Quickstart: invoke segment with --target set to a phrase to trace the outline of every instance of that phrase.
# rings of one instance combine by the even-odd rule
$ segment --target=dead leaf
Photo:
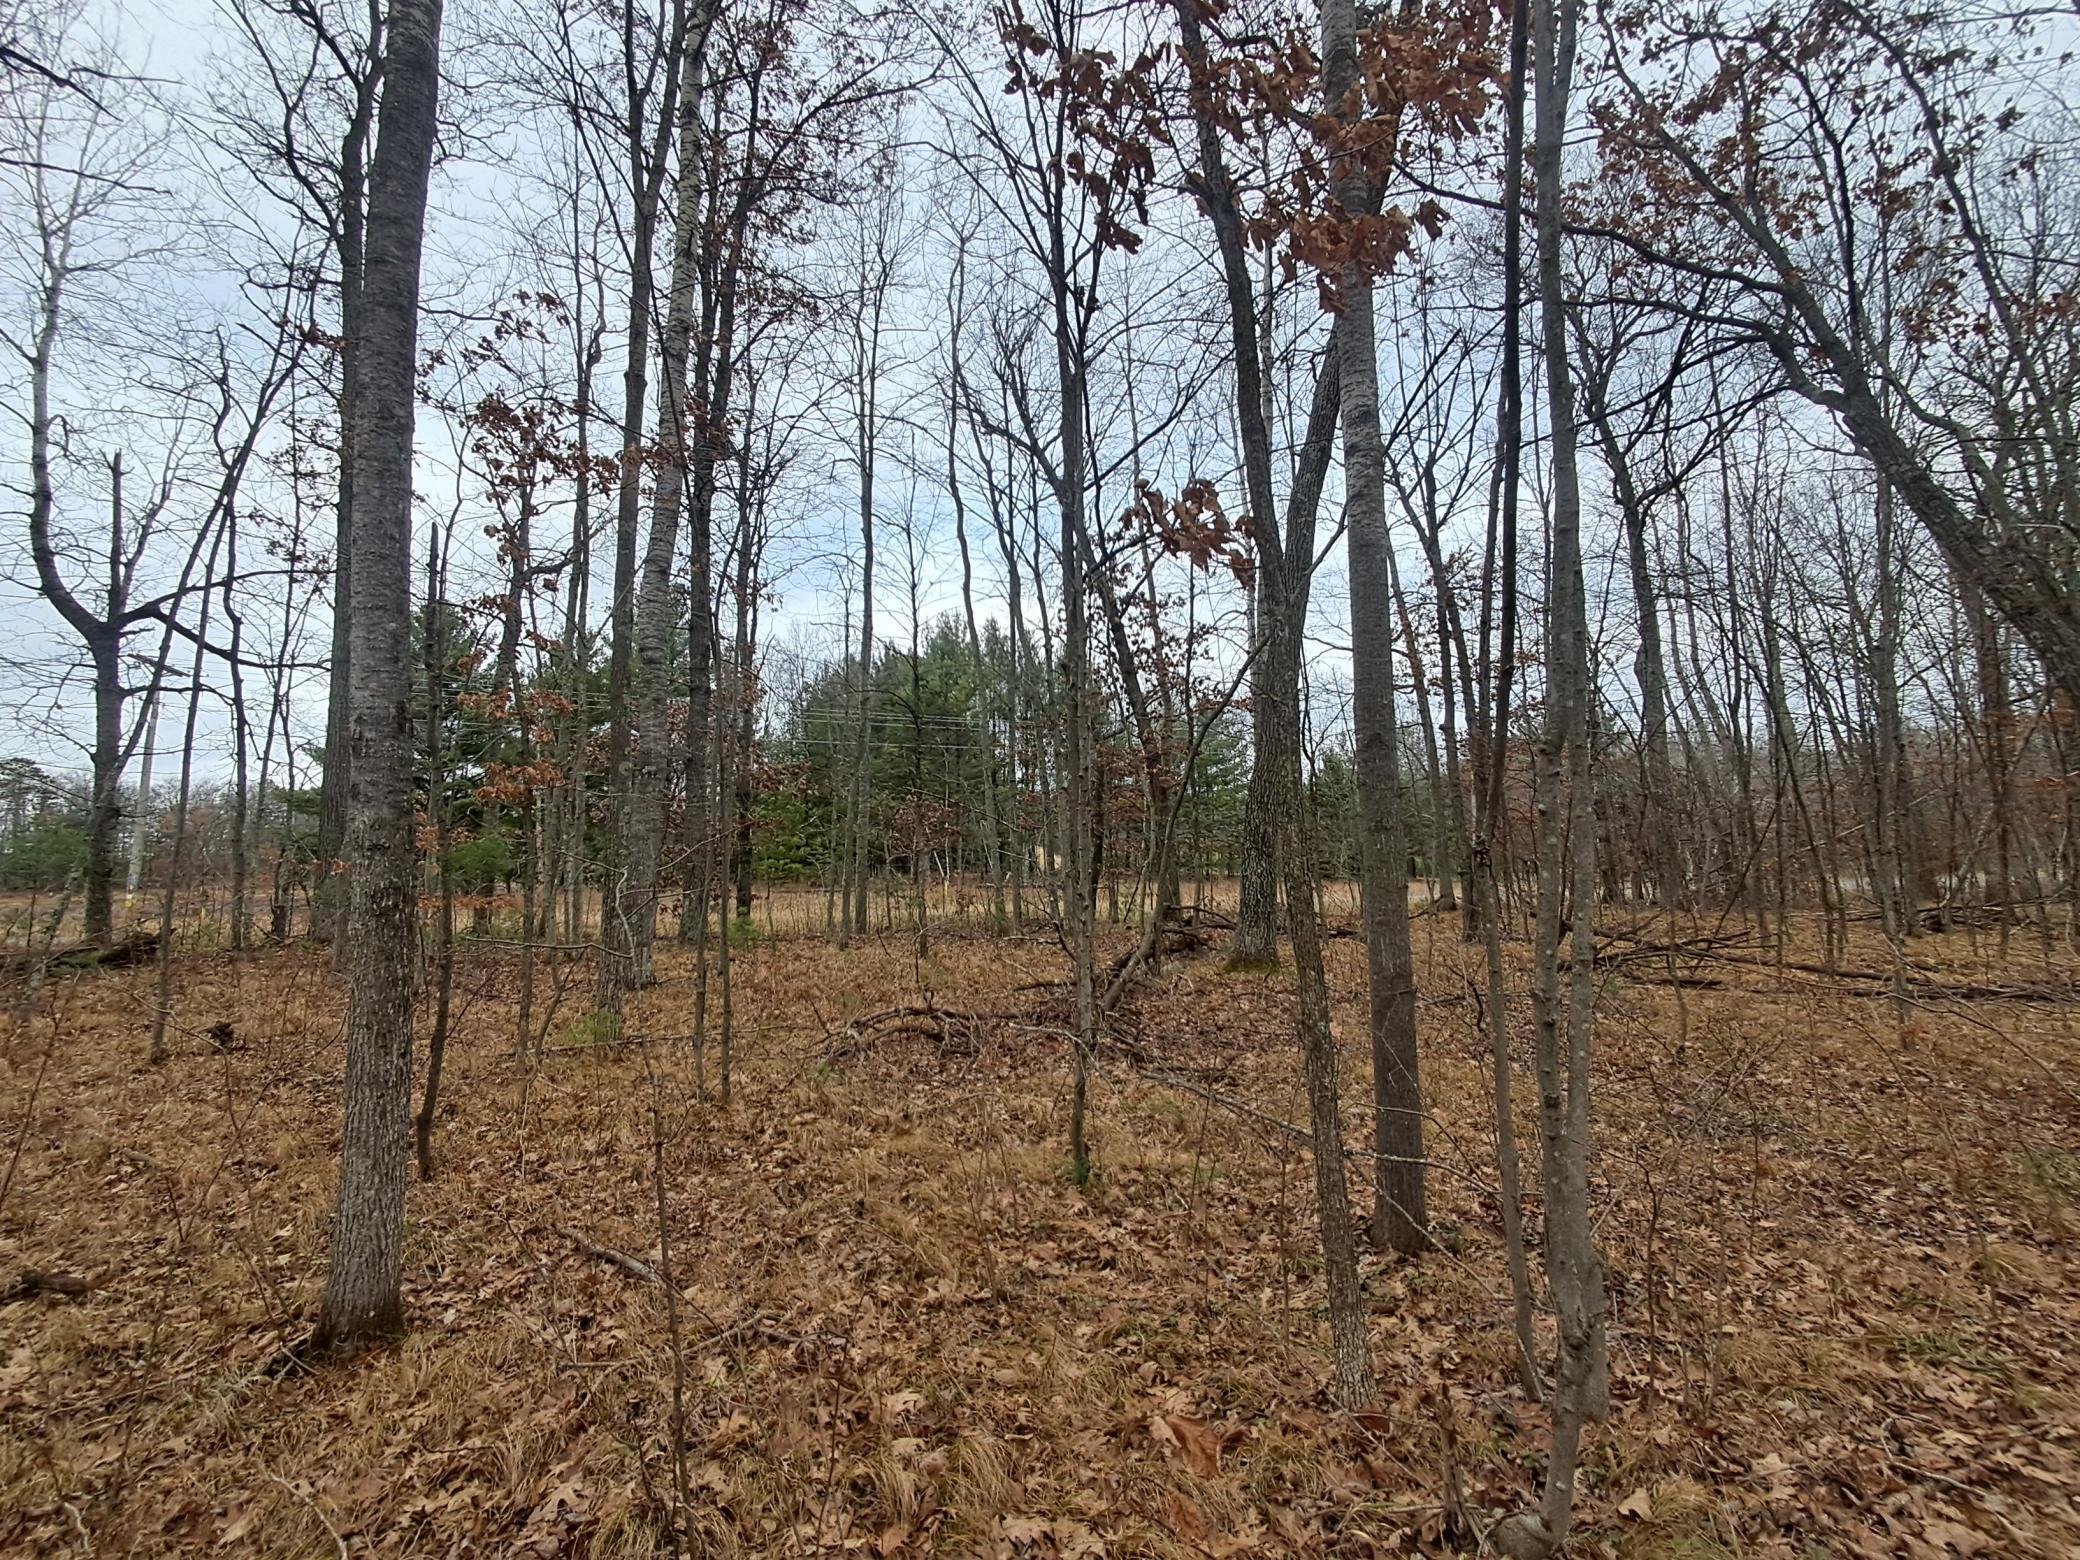
[[[1643,1486],[1632,1491],[1617,1507],[1619,1515],[1631,1517],[1644,1521],[1652,1520],[1654,1512],[1649,1491]]]
[[[1166,1509],[1170,1526],[1175,1536],[1183,1542],[1203,1547],[1210,1536],[1210,1530],[1200,1509],[1191,1499],[1174,1490],[1168,1490],[1165,1495]]]
[[[1050,1536],[1050,1523],[1047,1518],[1035,1515],[1006,1515],[1000,1518],[1000,1524],[1006,1537],[1015,1543],[1030,1544]]]
[[[1150,1433],[1157,1442],[1173,1450],[1186,1467],[1204,1479],[1218,1476],[1222,1437],[1204,1421],[1178,1415],[1154,1415],[1149,1422]]]

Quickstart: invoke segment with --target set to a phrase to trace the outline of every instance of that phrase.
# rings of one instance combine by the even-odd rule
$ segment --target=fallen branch
[[[622,1048],[641,1048],[651,1043],[652,1037],[640,1036],[626,1036],[606,1039],[566,1043],[537,1047],[535,1054],[541,1056],[587,1052],[609,1052]]]
[[[1598,966],[1624,966],[1626,978],[1648,983],[1716,986],[1710,978],[1664,971],[1659,978],[1638,967],[1656,962],[1709,962],[1769,972],[1790,972],[1841,984],[1840,995],[1860,997],[1890,995],[1896,982],[1892,971],[1852,968],[1830,968],[1824,964],[1760,954],[1738,954],[1709,938],[1676,943],[1635,945],[1618,952],[1598,951]],[[2076,987],[2037,982],[2003,983],[1943,980],[1924,967],[1909,965],[1905,971],[1905,986],[1924,999],[1976,1000],[2067,1003],[2076,1000]],[[1874,991],[1853,989],[1860,986],[1881,988]]]
[[[53,1294],[71,1298],[78,1298],[90,1292],[95,1286],[93,1281],[81,1275],[51,1270],[26,1269],[17,1281],[0,1299],[0,1304],[30,1298],[40,1294]]]
[[[51,947],[41,952],[24,949],[0,950],[0,967],[12,971],[27,970],[40,964],[45,969],[80,971],[131,966],[151,962],[156,958],[159,942],[158,931],[139,931],[113,943],[85,941]]]
[[[575,1228],[567,1225],[559,1225],[556,1232],[567,1238],[584,1253],[615,1266],[637,1279],[663,1287],[665,1281],[656,1270],[638,1259],[616,1249],[599,1244]]]
[[[945,1008],[928,998],[924,1001],[901,1004],[849,1019],[840,1035],[832,1038],[826,1049],[827,1060],[842,1061],[862,1053],[880,1034],[910,1034],[938,1041],[943,1048],[959,1037],[967,1041],[966,1055],[979,1052],[981,1028],[986,1019],[1000,1019],[1008,1016]]]

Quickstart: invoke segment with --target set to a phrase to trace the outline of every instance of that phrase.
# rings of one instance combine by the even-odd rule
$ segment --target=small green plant
[[[1189,1118],[1187,1110],[1182,1102],[1170,1096],[1163,1095],[1149,1098],[1143,1107],[1152,1118],[1174,1129],[1184,1127]]]
[[[621,1016],[602,1009],[589,1013],[572,1024],[563,1034],[563,1042],[570,1047],[586,1048],[613,1044],[621,1040],[623,1023]]]
[[[1066,1156],[1058,1163],[1057,1172],[1062,1180],[1089,1193],[1097,1191],[1102,1183],[1101,1173],[1093,1163],[1087,1159],[1079,1163],[1075,1156]]]
[[[746,913],[737,916],[729,922],[727,934],[730,946],[734,948],[748,948],[754,945],[760,935],[750,914]]]
[[[2054,1149],[2025,1148],[2020,1154],[2023,1177],[2032,1190],[2049,1202],[2069,1205],[2080,1204],[2080,1155]]]
[[[2014,1376],[2014,1361],[2008,1356],[1978,1343],[1963,1332],[1948,1329],[1902,1333],[1893,1338],[1894,1345],[1903,1356],[1917,1363],[1960,1370],[2006,1382]]]

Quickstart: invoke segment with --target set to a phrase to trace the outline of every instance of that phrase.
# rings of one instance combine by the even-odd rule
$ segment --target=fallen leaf
[[[1210,1536],[1210,1530],[1200,1509],[1191,1499],[1174,1490],[1165,1493],[1166,1508],[1170,1527],[1177,1538],[1186,1543],[1203,1546]]]
[[[1005,1515],[999,1520],[1005,1536],[1015,1543],[1033,1543],[1050,1536],[1050,1521],[1046,1518],[1033,1515]]]
[[[1174,1450],[1187,1468],[1202,1478],[1217,1477],[1222,1437],[1204,1421],[1177,1415],[1154,1415],[1149,1422],[1150,1433],[1158,1443]]]

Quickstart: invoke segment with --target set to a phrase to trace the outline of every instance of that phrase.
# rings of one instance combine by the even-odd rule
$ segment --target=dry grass
[[[1418,1263],[1369,1263],[1382,1411],[1357,1421],[1330,1411],[1307,1161],[1279,1131],[1106,1061],[1093,1082],[1098,1175],[1083,1189],[1065,1181],[1066,1068],[1045,983],[1063,973],[1056,948],[946,928],[921,971],[900,931],[841,952],[789,929],[820,926],[820,897],[795,896],[736,959],[737,1095],[729,1110],[697,1093],[688,1045],[691,969],[676,948],[630,1014],[660,1078],[673,1270],[684,1291],[686,1533],[696,1554],[1195,1554],[1470,1550],[1477,1536],[1444,1513],[1447,1461],[1476,1529],[1530,1496],[1542,1442],[1539,1411],[1514,1392],[1488,1142],[1485,1070],[1455,919],[1426,916],[1417,932],[1440,1250]],[[22,1149],[0,1216],[0,1274],[55,1268],[92,1276],[93,1293],[0,1306],[0,1547],[28,1554],[654,1554],[673,1526],[672,1355],[662,1294],[558,1234],[561,1225],[655,1265],[649,1084],[639,1049],[588,1047],[570,995],[538,1069],[513,1061],[514,955],[466,952],[436,1182],[411,1190],[406,1341],[350,1363],[280,1371],[316,1303],[338,1137],[340,997],[320,955],[299,950],[192,960],[180,971],[175,1060],[147,1068],[148,970],[72,980],[6,1042],[0,1156]],[[2080,1106],[2048,1078],[2074,1075],[2071,1010],[2046,1002],[1893,1007],[1754,968],[1706,991],[1614,978],[1605,993],[1599,1059],[1599,1230],[1612,1275],[1615,1410],[1588,1457],[1582,1551],[1644,1556],[2050,1555],[2080,1552],[2080,1435],[2072,1244],[2080,1206]],[[1126,1026],[1150,1056],[1268,1117],[1304,1119],[1280,981],[1222,975],[1214,954],[1174,960],[1137,1000]],[[828,1029],[918,995],[920,977],[940,998],[997,1015],[972,1049],[906,1033],[834,1050]],[[1364,1070],[1361,949],[1331,944],[1354,1138]],[[1914,957],[1961,979],[1999,966],[1963,935],[1917,945]],[[2017,942],[2018,979],[2069,979],[2069,963]],[[201,1032],[228,1018],[241,1047],[215,1055]]]

